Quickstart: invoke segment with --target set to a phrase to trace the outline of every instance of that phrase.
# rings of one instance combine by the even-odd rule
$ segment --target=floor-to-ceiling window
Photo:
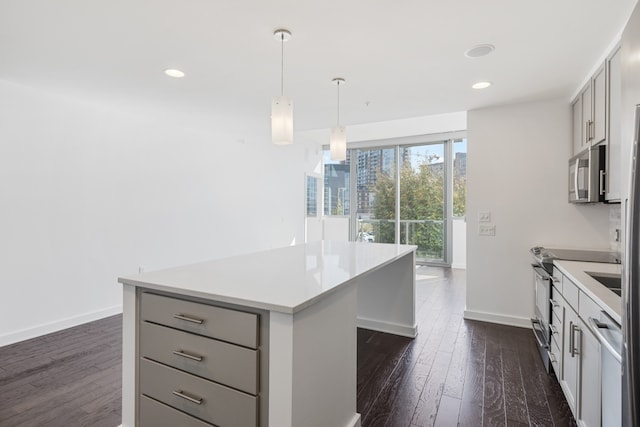
[[[331,160],[328,147],[324,150],[323,157],[324,180],[323,197],[323,212],[325,216],[349,216],[351,212],[350,183],[350,165],[351,151],[347,152],[346,160],[340,161]]]
[[[433,263],[447,263],[447,238],[448,233],[447,223],[446,178],[448,174],[447,161],[448,142],[437,142],[433,143],[399,147],[400,157],[400,185],[399,210],[400,214],[399,231],[399,242],[403,244],[418,245],[416,256],[419,261]]]
[[[466,138],[463,131],[450,134],[388,140],[384,143],[358,143],[348,150],[347,161],[331,162],[327,148],[324,157],[324,216],[350,217],[350,239],[363,242],[393,243],[412,244],[418,246],[417,261],[421,263],[451,265],[453,228],[454,221],[464,221],[466,189]]]
[[[355,149],[351,151],[354,162],[352,167],[355,171],[352,187],[355,195],[356,208],[352,215],[355,219],[355,240],[359,241],[385,243],[396,243],[396,162],[396,147],[384,147],[372,149]]]

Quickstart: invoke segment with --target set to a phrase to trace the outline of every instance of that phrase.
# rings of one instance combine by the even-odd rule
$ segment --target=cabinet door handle
[[[570,321],[569,330],[569,352],[571,355],[571,357],[575,357],[575,355],[573,351],[574,349],[574,340],[573,327],[573,323],[574,322]]]
[[[584,142],[585,144],[589,142],[590,138],[589,139],[590,134],[589,129],[589,121],[588,119],[585,123],[585,135]]]
[[[181,350],[176,350],[172,352],[174,353],[172,354],[179,356],[192,360],[200,362],[203,360],[203,356],[196,355],[187,353]]]
[[[570,328],[571,332],[572,342],[571,347],[571,351],[572,357],[575,357],[576,355],[580,355],[580,351],[577,347],[575,335],[576,332],[580,334],[581,331],[579,326],[575,324],[572,324]]]
[[[587,144],[591,141],[591,128],[590,123],[591,125],[591,120],[587,120],[584,125],[584,143]]]
[[[549,325],[549,326],[553,335],[558,334],[557,327],[556,329],[555,325]]]
[[[205,320],[187,316],[180,314],[175,314],[172,316],[176,319],[198,324],[202,324],[205,322],[203,321]]]
[[[600,170],[599,181],[599,193],[600,195],[604,195],[605,193],[605,178],[606,174],[605,170]]]
[[[556,300],[552,299],[550,299],[550,302],[553,307],[560,307],[560,305]]]
[[[195,396],[195,397],[190,396],[183,391],[181,390],[176,390],[172,392],[174,395],[193,403],[200,405],[203,403],[203,398]]]
[[[595,125],[594,121],[590,120],[589,123],[589,140],[593,140],[595,137]]]

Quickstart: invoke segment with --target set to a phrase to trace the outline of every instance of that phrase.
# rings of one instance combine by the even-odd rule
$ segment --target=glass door
[[[417,245],[416,260],[422,263],[444,263],[446,259],[447,226],[446,197],[445,184],[448,171],[446,150],[448,145],[444,142],[430,144],[407,146],[400,147],[400,231],[400,243]]]
[[[466,190],[466,138],[446,139],[379,147],[356,148],[349,150],[351,183],[350,194],[354,195],[351,205],[351,236],[355,241],[366,242],[411,244],[417,246],[416,261],[422,264],[450,265],[453,255],[452,239],[456,238],[457,223],[464,222]]]
[[[355,240],[361,242],[396,243],[396,147],[390,148],[356,149],[352,164],[355,169],[355,196],[356,208],[354,212]]]

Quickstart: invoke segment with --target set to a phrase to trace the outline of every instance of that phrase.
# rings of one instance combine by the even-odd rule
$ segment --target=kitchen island
[[[129,427],[156,424],[160,422],[206,426],[210,424],[290,427],[297,426],[360,426],[360,416],[356,411],[356,326],[412,337],[418,334],[415,319],[415,246],[326,241],[293,246],[120,278],[123,288],[123,425]]]

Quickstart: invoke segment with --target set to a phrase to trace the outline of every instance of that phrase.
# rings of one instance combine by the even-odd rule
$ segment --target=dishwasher
[[[602,311],[600,315],[600,319],[589,317],[589,322],[590,326],[600,343],[601,353],[601,376],[602,380],[601,389],[601,414],[603,427],[616,426],[621,426],[622,406],[622,370],[621,366],[622,336],[621,327],[606,312]]]

